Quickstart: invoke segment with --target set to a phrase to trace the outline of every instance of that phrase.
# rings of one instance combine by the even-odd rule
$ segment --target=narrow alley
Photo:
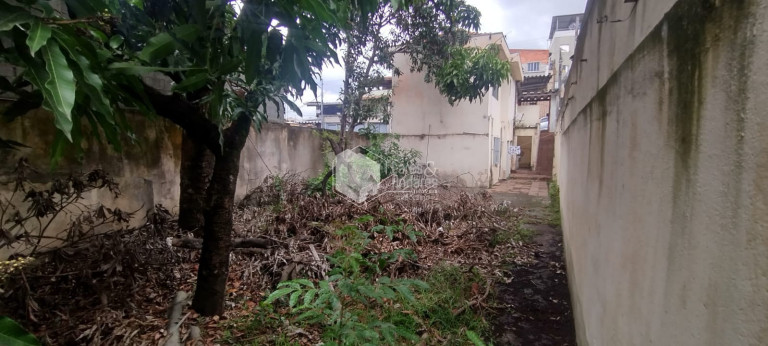
[[[513,178],[501,182],[488,190],[497,201],[522,213],[523,217],[518,227],[518,234],[522,241],[527,242],[533,247],[534,260],[528,262],[510,263],[505,271],[506,281],[496,283],[497,304],[499,311],[494,317],[493,327],[496,344],[503,345],[563,345],[576,345],[574,327],[563,250],[563,239],[556,208],[551,204],[546,177],[527,174],[513,174]]]

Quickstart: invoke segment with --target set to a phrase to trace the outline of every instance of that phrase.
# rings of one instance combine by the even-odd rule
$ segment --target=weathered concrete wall
[[[566,251],[579,345],[768,345],[768,153],[768,97],[768,74],[759,58],[768,54],[768,3],[756,0],[709,0],[643,1],[631,5],[618,1],[590,0],[565,99],[560,153],[559,172]],[[596,20],[605,15],[609,20],[599,25]]]
[[[325,166],[326,156],[321,148],[328,143],[319,135],[319,130],[303,127],[294,127],[282,124],[270,123],[263,125],[260,133],[252,130],[241,155],[241,163],[237,186],[236,199],[241,199],[248,191],[262,183],[265,177],[271,174],[296,173],[304,177],[313,177],[322,173]],[[354,133],[349,139],[349,148],[367,145],[367,140]],[[328,154],[327,158],[331,164],[333,157]]]
[[[537,104],[529,104],[527,103],[517,106],[517,114],[515,118],[515,122],[518,127],[526,128],[527,127],[537,127],[541,118],[547,115],[549,111],[549,102],[544,101]]]
[[[135,143],[125,143],[123,151],[118,153],[105,145],[92,141],[85,145],[81,159],[68,154],[55,169],[51,170],[50,160],[51,148],[55,135],[51,114],[43,110],[37,110],[0,127],[0,138],[16,140],[30,147],[16,151],[0,149],[0,199],[10,198],[12,192],[13,170],[19,158],[26,157],[39,172],[31,177],[34,183],[48,184],[56,175],[64,177],[72,173],[85,173],[97,168],[103,169],[119,183],[122,194],[117,200],[107,191],[94,192],[87,195],[83,201],[88,207],[103,204],[109,207],[117,207],[125,211],[137,211],[132,226],[142,225],[147,209],[160,203],[173,212],[177,210],[179,195],[179,174],[181,138],[182,131],[176,126],[161,119],[153,121],[137,116],[131,116],[131,123],[136,134]],[[239,200],[252,188],[260,184],[267,175],[294,172],[306,177],[318,175],[324,169],[325,156],[322,151],[324,141],[315,129],[294,127],[281,124],[268,123],[263,125],[261,132],[252,131],[242,153],[236,195]],[[53,222],[52,230],[61,230],[68,222],[70,216],[63,216]],[[354,136],[350,142],[354,146],[366,144],[360,136]],[[0,258],[10,253],[2,251]],[[18,193],[15,202],[21,201]]]
[[[115,179],[122,194],[116,200],[107,189],[87,193],[82,201],[87,208],[102,205],[136,213],[130,225],[135,226],[143,224],[146,212],[156,204],[161,204],[170,209],[175,208],[178,203],[181,130],[162,121],[151,121],[138,117],[132,117],[131,123],[137,136],[134,142],[124,141],[122,152],[116,152],[105,145],[99,145],[92,140],[83,145],[82,160],[75,156],[73,148],[66,148],[66,155],[52,171],[50,158],[52,145],[56,134],[51,114],[43,110],[36,110],[0,127],[0,138],[16,140],[30,147],[18,150],[0,150],[0,197],[4,202],[13,195],[14,169],[19,158],[26,157],[37,173],[29,176],[31,182],[39,188],[44,188],[56,177],[64,178],[70,174],[83,174],[95,169],[102,169]],[[61,214],[50,226],[48,235],[56,235],[69,224],[69,220],[79,213],[74,212],[70,215]],[[18,192],[12,202],[18,207],[24,210],[23,196]],[[0,251],[0,258],[5,258],[16,250],[4,248]]]

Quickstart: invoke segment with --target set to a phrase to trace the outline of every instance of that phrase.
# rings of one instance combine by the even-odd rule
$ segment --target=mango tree
[[[52,151],[54,160],[67,150],[77,150],[86,137],[82,129],[90,127],[92,136],[110,143],[118,151],[121,147],[121,134],[130,132],[130,118],[124,113],[130,107],[145,115],[157,115],[179,125],[194,148],[182,166],[199,157],[200,153],[210,152],[213,160],[209,186],[196,188],[195,194],[204,196],[203,244],[193,308],[203,315],[221,314],[223,310],[232,234],[232,216],[240,156],[250,129],[264,121],[267,102],[292,104],[286,95],[299,96],[307,87],[314,92],[316,87],[312,74],[326,62],[334,60],[338,39],[339,15],[350,8],[348,2],[331,0],[248,0],[244,1],[206,0],[147,1],[135,0],[70,0],[49,2],[44,0],[1,0],[0,5],[0,62],[16,66],[20,72],[15,79],[0,78],[0,90],[14,94],[18,99],[4,113],[5,120],[10,121],[32,109],[42,107],[52,112],[58,135]],[[171,79],[173,87],[169,92],[152,88],[145,77],[151,73]],[[354,4],[367,4],[376,0],[362,0]],[[6,145],[16,145],[13,141],[5,140]]]

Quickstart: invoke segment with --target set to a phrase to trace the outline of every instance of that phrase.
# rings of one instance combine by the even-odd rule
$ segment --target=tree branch
[[[207,146],[215,155],[219,155],[222,151],[219,139],[219,130],[218,126],[205,117],[197,105],[190,102],[180,95],[176,94],[166,95],[162,94],[153,88],[145,84],[145,90],[148,98],[154,109],[158,115],[171,121],[183,129],[191,137]]]

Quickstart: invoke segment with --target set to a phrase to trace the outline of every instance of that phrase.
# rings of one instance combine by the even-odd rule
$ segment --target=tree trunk
[[[188,231],[192,231],[195,237],[201,238],[203,236],[204,216],[206,197],[206,190],[209,184],[214,166],[215,158],[211,151],[203,144],[194,140],[184,133],[182,140],[182,152],[180,174],[179,227],[183,230]]]
[[[199,263],[197,286],[192,305],[193,309],[202,315],[207,316],[219,315],[223,314],[229,265],[229,258],[232,246],[232,233],[234,201],[241,152],[246,142],[251,122],[247,116],[240,116],[223,134],[224,138],[223,149],[222,153],[214,153],[216,158],[210,183],[207,192],[207,208],[205,215],[203,246]]]

